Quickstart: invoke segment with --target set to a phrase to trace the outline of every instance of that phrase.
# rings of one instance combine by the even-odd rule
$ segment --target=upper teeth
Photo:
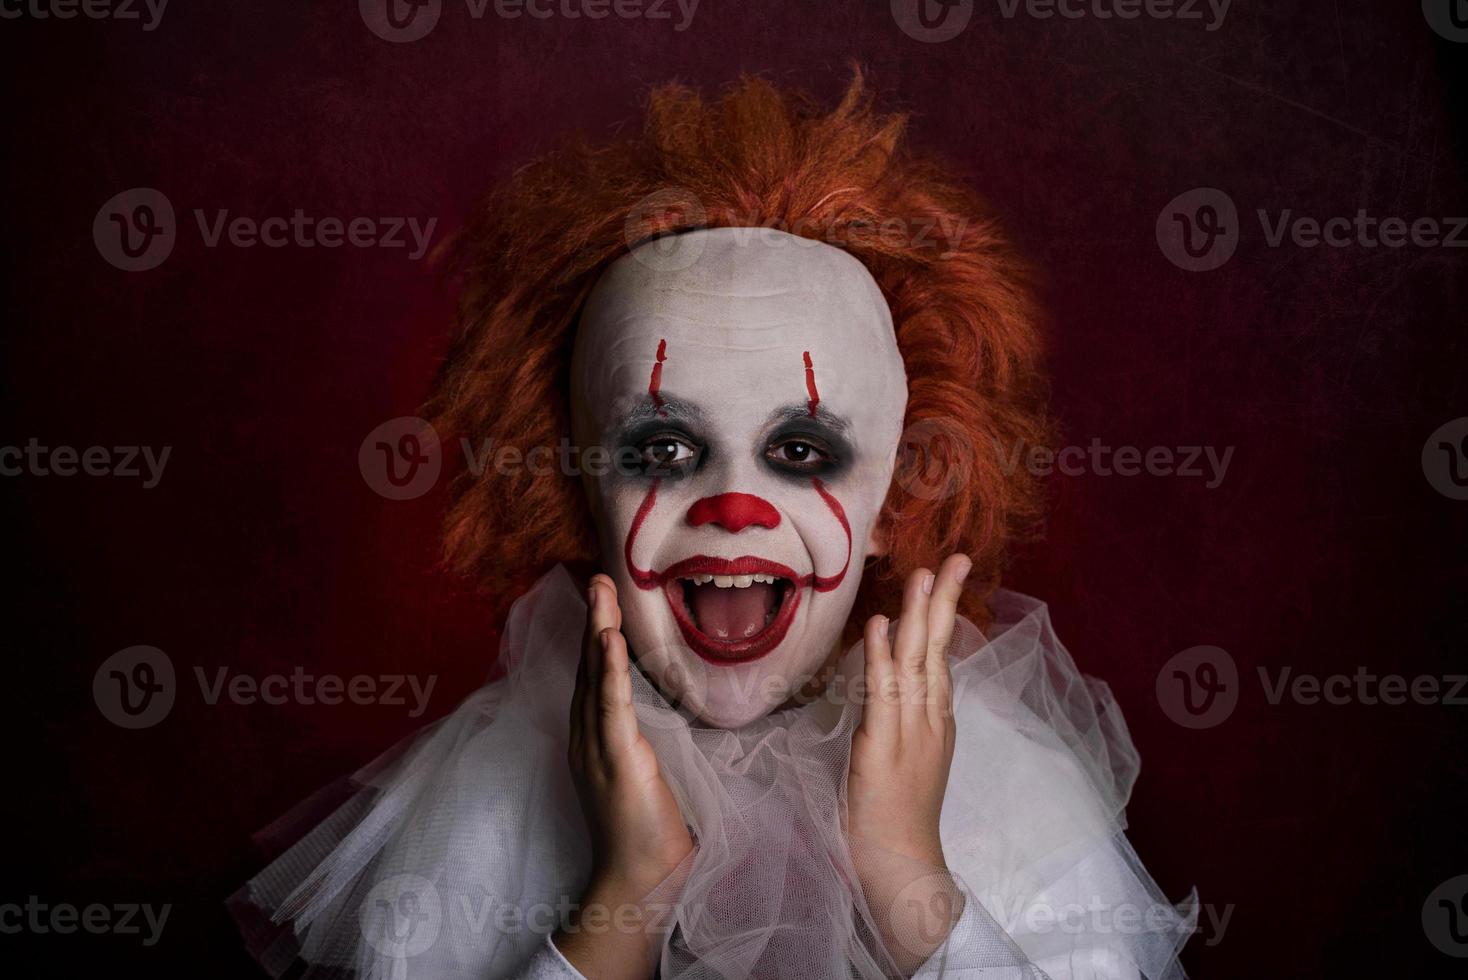
[[[724,575],[696,574],[689,577],[695,584],[702,585],[712,583],[719,588],[746,588],[757,582],[761,583],[774,584],[777,576],[766,574],[738,575],[732,576]]]

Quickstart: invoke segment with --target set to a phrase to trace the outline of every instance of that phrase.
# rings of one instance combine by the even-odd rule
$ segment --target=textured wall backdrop
[[[415,411],[443,347],[450,302],[410,231],[440,242],[487,187],[570,131],[600,137],[633,125],[647,85],[674,78],[712,88],[748,70],[834,98],[859,59],[890,106],[912,112],[912,139],[940,149],[993,200],[1043,275],[1053,334],[1054,407],[1073,452],[1049,481],[1052,507],[1044,538],[1018,558],[1011,584],[1047,599],[1078,662],[1113,685],[1145,761],[1130,813],[1134,843],[1170,894],[1196,886],[1208,913],[1184,960],[1198,977],[1442,976],[1468,948],[1436,902],[1468,868],[1461,826],[1468,704],[1373,703],[1382,675],[1437,679],[1467,671],[1462,603],[1468,529],[1465,360],[1466,213],[1461,40],[1452,4],[1238,0],[1195,17],[1099,18],[1111,2],[1072,4],[1084,17],[1044,17],[1045,4],[965,0],[926,29],[905,4],[706,0],[590,19],[581,0],[557,0],[551,17],[474,15],[466,0],[434,2],[395,30],[375,3],[174,3],[58,19],[64,2],[4,0],[0,31],[5,96],[3,446],[33,450],[1,458],[9,582],[3,681],[10,775],[0,902],[85,906],[172,906],[157,942],[118,930],[0,934],[7,976],[255,976],[221,902],[259,864],[249,836],[300,799],[450,708],[491,670],[495,635],[479,601],[434,566],[442,486],[406,502],[385,499],[359,469],[358,449],[374,426]],[[427,705],[252,703],[207,692],[222,675],[433,676]],[[161,649],[177,674],[167,715],[134,730],[92,683],[109,657],[140,644]],[[294,218],[361,220],[355,245],[256,244],[214,230],[236,219]],[[1344,704],[1315,703],[1277,682],[1349,675]],[[1334,218],[1332,241],[1312,245],[1310,223]],[[130,477],[120,447],[146,447]],[[140,235],[126,251],[115,214]],[[381,241],[403,218],[402,248]]]

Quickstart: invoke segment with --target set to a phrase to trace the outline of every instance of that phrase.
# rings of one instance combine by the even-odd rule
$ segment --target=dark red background
[[[390,707],[204,705],[191,669],[438,674],[429,716],[444,714],[487,672],[495,653],[482,605],[434,567],[440,493],[398,504],[374,495],[357,469],[358,443],[379,422],[415,411],[443,345],[450,299],[431,271],[394,250],[204,247],[189,212],[438,217],[441,238],[489,185],[569,131],[604,136],[633,125],[645,86],[675,77],[711,88],[746,70],[834,97],[853,57],[868,65],[889,106],[912,110],[912,139],[943,151],[993,199],[1048,280],[1056,409],[1071,443],[1237,447],[1221,487],[1181,478],[1054,477],[1048,535],[1019,560],[1012,584],[1045,598],[1082,667],[1111,681],[1146,761],[1131,810],[1133,841],[1167,891],[1235,909],[1225,935],[1196,937],[1184,960],[1197,976],[1445,975],[1454,964],[1425,940],[1418,914],[1430,889],[1468,868],[1461,830],[1465,707],[1269,705],[1253,675],[1258,665],[1310,672],[1462,673],[1465,508],[1430,487],[1418,459],[1429,432],[1467,412],[1463,250],[1266,247],[1252,211],[1417,217],[1465,214],[1464,131],[1453,98],[1463,48],[1437,39],[1414,3],[1237,1],[1219,32],[1195,22],[1005,19],[985,2],[957,40],[922,45],[898,31],[885,3],[703,2],[687,32],[666,21],[471,20],[454,0],[429,38],[397,46],[369,34],[352,3],[172,3],[157,29],[90,20],[0,22],[7,155],[0,235],[7,253],[4,444],[173,446],[163,483],[33,476],[2,479],[11,577],[6,656],[10,828],[0,901],[173,903],[162,942],[145,950],[135,937],[0,936],[6,975],[254,975],[221,902],[257,866],[249,834],[421,723]],[[172,715],[151,730],[121,731],[91,701],[91,674],[110,653],[137,643],[165,649],[186,681]],[[1246,218],[1238,254],[1214,273],[1184,273],[1158,251],[1153,223],[1169,199],[1198,185],[1226,189]],[[110,196],[137,185],[162,189],[180,213],[180,243],[160,269],[127,274],[104,262],[91,240],[92,217]],[[1246,675],[1240,707],[1221,727],[1194,733],[1168,721],[1153,691],[1159,667],[1196,643],[1227,648]]]

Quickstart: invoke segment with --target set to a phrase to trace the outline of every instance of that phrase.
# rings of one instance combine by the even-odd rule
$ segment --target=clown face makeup
[[[642,670],[708,724],[741,727],[779,706],[830,659],[850,612],[892,475],[906,401],[906,379],[887,304],[861,262],[834,247],[766,229],[697,230],[676,237],[671,262],[667,240],[645,244],[610,266],[594,289],[579,324],[572,367],[573,423],[580,446],[601,446],[619,461],[585,480],[599,534],[603,568],[617,581],[625,634]]]

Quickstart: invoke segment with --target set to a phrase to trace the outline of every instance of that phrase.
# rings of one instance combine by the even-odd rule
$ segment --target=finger
[[[915,713],[925,717],[926,679],[927,615],[934,578],[933,574],[925,568],[919,568],[910,575],[905,586],[902,613],[898,623],[893,655],[902,698],[902,714],[905,721]]]
[[[619,592],[615,582],[610,576],[600,573],[593,577],[593,581],[601,585],[609,595],[606,610],[606,619],[601,628],[608,626],[618,630],[622,629],[622,615]]]
[[[598,702],[598,724],[600,728],[600,745],[609,758],[627,749],[638,736],[636,716],[632,704],[632,690],[627,649],[624,637],[619,631],[609,628],[601,633],[602,655],[601,683]]]
[[[953,634],[964,581],[973,564],[965,554],[953,554],[944,561],[935,577],[934,587],[928,610],[928,630],[926,660],[926,669],[929,698],[930,720],[941,723],[950,709],[951,691],[951,678],[947,653]]]
[[[585,728],[584,723],[584,710],[587,690],[589,686],[589,662],[595,651],[593,623],[599,590],[593,580],[586,592],[587,610],[582,651],[578,661],[569,715],[569,750],[573,756],[579,756],[582,748]]]
[[[864,678],[866,691],[860,728],[877,739],[890,739],[897,730],[900,716],[897,682],[894,673],[890,641],[890,622],[887,617],[878,615],[868,619],[864,629]]]
[[[607,575],[599,573],[591,578],[590,584],[597,594],[597,600],[592,611],[589,638],[596,639],[604,628],[620,629],[621,619],[617,589],[614,581]]]
[[[583,744],[594,755],[599,755],[601,750],[597,717],[604,652],[601,634],[612,626],[611,599],[615,591],[608,576],[598,574],[591,579],[590,593],[593,601],[588,613],[587,631],[583,655],[583,665],[585,673],[584,686],[579,715]]]

